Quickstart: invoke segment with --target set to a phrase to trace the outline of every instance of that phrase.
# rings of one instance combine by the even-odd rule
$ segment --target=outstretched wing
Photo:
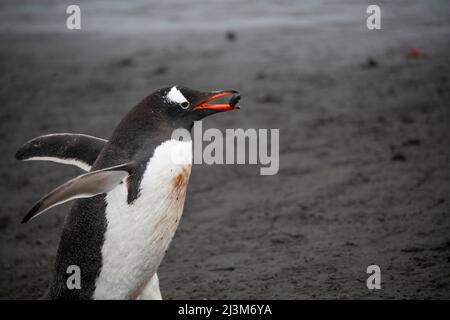
[[[23,219],[22,224],[34,218],[53,207],[71,200],[82,198],[88,198],[93,196],[111,191],[126,178],[129,176],[131,165],[129,163],[95,171],[84,174],[72,179],[56,188],[38,201],[30,210]]]
[[[34,160],[49,161],[77,166],[78,167],[89,172],[91,167],[106,144],[107,140],[87,135],[66,133],[58,133],[37,137],[27,142],[19,149],[15,155],[16,159],[25,161]]]

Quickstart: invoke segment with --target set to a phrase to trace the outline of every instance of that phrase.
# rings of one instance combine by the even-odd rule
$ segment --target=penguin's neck
[[[169,138],[161,141],[152,140],[147,147],[143,145],[144,148],[139,149],[134,157],[134,164],[133,169],[128,180],[128,197],[127,201],[130,205],[140,196],[145,185],[144,179],[148,176],[149,172],[156,174],[155,166],[161,170],[161,172],[165,172],[165,169],[169,168],[175,177],[178,173],[179,169],[189,166],[189,174],[192,163],[192,141],[177,141]]]
[[[96,170],[126,163],[133,162],[133,169],[128,180],[128,203],[131,204],[139,197],[141,190],[141,182],[149,160],[153,157],[157,149],[167,141],[171,141],[172,134],[175,129],[180,128],[190,130],[193,123],[191,120],[184,123],[170,119],[164,114],[154,109],[139,105],[130,111],[120,123],[94,165],[91,170]]]
[[[110,140],[110,147],[115,155],[120,155],[121,160],[136,161],[146,161],[152,156],[155,149],[164,142],[171,140],[174,130],[181,128],[190,131],[194,122],[190,119],[179,120],[171,119],[167,115],[144,105],[138,105],[130,111],[118,126]]]

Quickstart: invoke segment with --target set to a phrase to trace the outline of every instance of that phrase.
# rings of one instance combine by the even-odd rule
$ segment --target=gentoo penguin
[[[89,172],[72,179],[56,188],[38,201],[26,215],[22,222],[27,222],[51,208],[71,200],[75,201],[65,220],[55,263],[55,269],[44,299],[162,299],[156,272],[174,235],[182,214],[192,162],[192,142],[172,139],[172,132],[179,128],[191,130],[194,122],[212,114],[237,109],[237,103],[240,97],[237,91],[229,90],[202,92],[179,86],[174,86],[155,91],[131,109],[119,124],[108,141],[90,136],[77,134],[55,134],[38,137],[26,143],[16,154],[18,160],[47,160],[77,166]],[[81,288],[68,287],[67,281],[70,274],[67,269],[75,265],[80,269]],[[214,100],[231,95],[229,104],[213,104]]]

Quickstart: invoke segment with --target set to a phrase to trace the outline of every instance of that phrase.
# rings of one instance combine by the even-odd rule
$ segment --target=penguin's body
[[[94,298],[109,297],[119,299],[125,297],[133,299],[138,296],[157,269],[173,237],[181,217],[185,200],[187,185],[191,170],[191,142],[185,142],[169,139],[156,148],[152,157],[145,165],[146,167],[140,185],[140,196],[131,204],[127,203],[127,189],[123,186],[119,186],[106,194],[106,218],[108,227],[105,232],[104,241],[102,248],[103,266],[96,283]],[[174,152],[180,154],[187,160],[184,164],[175,164],[171,162],[171,156]],[[128,235],[125,239],[124,234]]]
[[[174,235],[182,214],[192,162],[192,141],[181,141],[172,139],[173,130],[180,129],[190,130],[194,121],[216,112],[234,109],[237,99],[234,90],[206,93],[178,87],[160,89],[133,108],[121,122],[109,141],[86,136],[64,134],[45,136],[30,141],[17,152],[17,158],[23,160],[47,160],[77,165],[90,171],[57,188],[40,200],[25,217],[26,221],[59,204],[77,198],[66,219],[57,255],[54,274],[45,298],[56,299],[161,299],[156,272]],[[81,289],[74,289],[67,286],[68,266],[79,266],[81,273]],[[229,105],[211,105],[206,103],[226,95],[234,95]],[[69,147],[63,148],[74,139],[79,139]],[[95,152],[99,153],[92,164]]]

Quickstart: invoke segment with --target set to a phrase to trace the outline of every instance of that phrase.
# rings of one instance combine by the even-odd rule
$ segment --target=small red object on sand
[[[416,48],[411,48],[407,54],[406,57],[412,59],[419,58],[424,56],[424,53],[420,50]]]

